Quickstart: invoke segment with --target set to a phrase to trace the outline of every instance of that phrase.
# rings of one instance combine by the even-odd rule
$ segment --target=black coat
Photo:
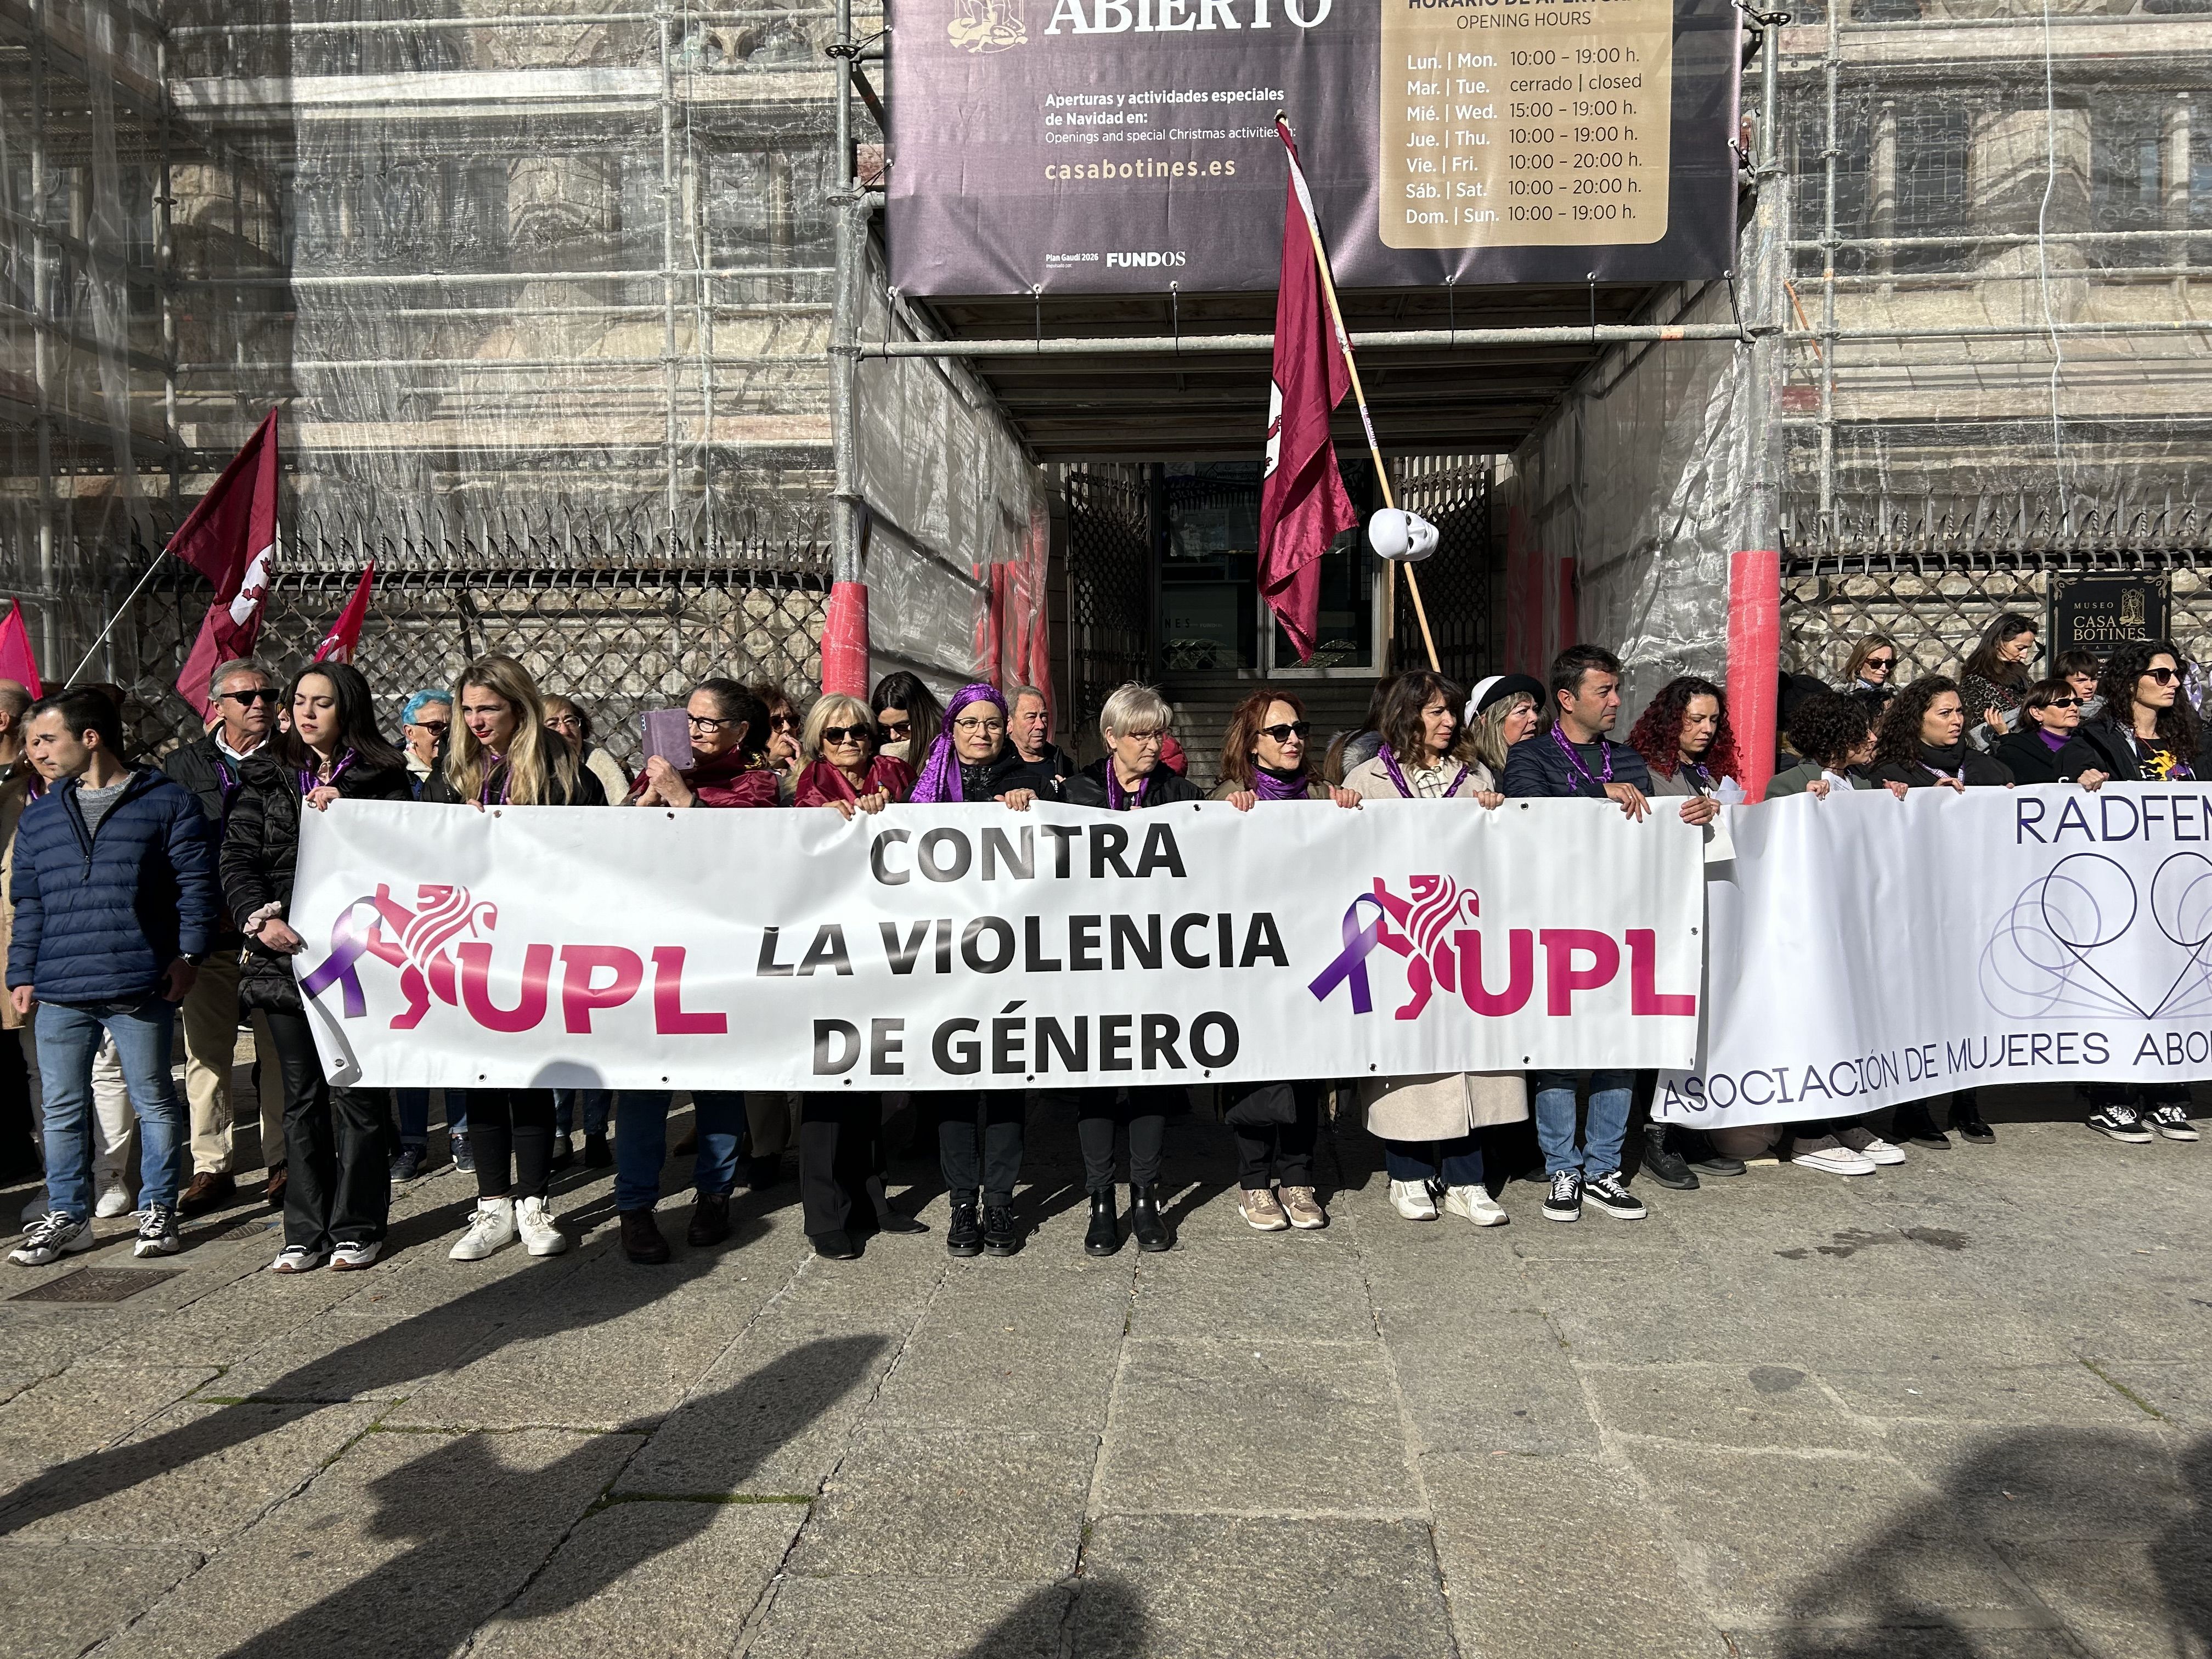
[[[1137,807],[1146,808],[1205,799],[1204,793],[1186,778],[1162,764],[1146,777]],[[1110,799],[1106,778],[1111,757],[1103,757],[1069,779],[1061,797],[1068,805],[1108,809]]]
[[[2145,779],[2131,733],[2107,714],[2100,714],[2082,722],[2075,739],[2096,756],[2096,767],[2117,781],[2140,781]],[[2197,781],[2212,781],[2212,722],[2201,725],[2198,753],[2191,759]]]
[[[302,805],[297,771],[264,752],[246,760],[240,791],[233,803],[220,857],[221,887],[232,924],[242,930],[249,916],[271,901],[289,907],[293,892]],[[241,957],[240,1001],[243,1007],[295,1013],[302,1011],[289,959],[247,939]],[[413,798],[411,778],[404,767],[368,768],[356,764],[342,773],[336,785],[342,798],[356,799],[410,800]]]
[[[2075,735],[2058,751],[2051,750],[2032,722],[2024,721],[2021,728],[2010,732],[1992,745],[1989,755],[2004,764],[2018,784],[2038,784],[2071,781],[2087,770],[2107,771],[2099,752]]]
[[[549,799],[538,804],[550,805],[602,806],[608,805],[605,788],[592,772],[579,764],[576,784],[573,795],[564,793],[558,770],[548,771]],[[468,804],[453,789],[441,763],[422,785],[419,799],[427,804]]]
[[[1072,756],[1048,742],[1042,757],[1036,762],[1019,761],[1024,776],[1022,780],[1007,787],[1032,788],[1041,798],[1055,800],[1061,799],[1066,784],[1076,770]],[[1009,743],[1007,752],[1019,756]]]
[[[2004,763],[1977,750],[1963,742],[1942,758],[1944,771],[1960,774],[1967,787],[2004,787],[2015,781]],[[1899,781],[1910,787],[1932,787],[1939,781],[1936,775],[1922,765],[1910,762],[1888,761],[1875,764],[1869,775],[1879,782]]]

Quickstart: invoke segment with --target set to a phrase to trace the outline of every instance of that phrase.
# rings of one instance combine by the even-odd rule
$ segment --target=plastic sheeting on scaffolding
[[[961,364],[940,360],[864,358],[856,363],[853,404],[855,477],[864,512],[863,541],[872,677],[901,668],[918,673],[940,694],[977,677],[1043,686],[1048,684],[1044,617],[1048,515],[1045,479],[980,381]],[[892,300],[876,249],[854,270],[854,312],[860,343],[926,338],[911,311]]]

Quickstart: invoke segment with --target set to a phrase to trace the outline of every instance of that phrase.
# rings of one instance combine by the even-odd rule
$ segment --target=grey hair
[[[1004,693],[1010,712],[1023,696],[1035,697],[1049,708],[1049,699],[1043,691],[1034,686],[1024,684],[1018,684],[1007,689]]]
[[[225,679],[239,673],[252,673],[274,684],[275,677],[250,659],[234,659],[218,665],[211,673],[209,683],[209,696],[211,702],[219,695],[221,686]]]
[[[1107,698],[1098,717],[1101,735],[1109,738],[1115,736],[1142,735],[1155,732],[1167,733],[1174,724],[1174,709],[1156,688],[1132,680],[1116,688]]]

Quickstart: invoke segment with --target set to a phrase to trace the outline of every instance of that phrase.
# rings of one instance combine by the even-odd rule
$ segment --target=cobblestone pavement
[[[791,1181],[740,1200],[738,1237],[712,1251],[682,1246],[683,1197],[663,1206],[675,1262],[638,1268],[616,1249],[609,1179],[576,1168],[558,1177],[555,1205],[580,1243],[563,1257],[453,1263],[444,1254],[471,1197],[448,1167],[401,1195],[390,1257],[367,1273],[276,1279],[263,1212],[243,1206],[201,1224],[173,1261],[132,1263],[117,1222],[100,1250],[41,1271],[1,1267],[0,1652],[41,1656],[1891,1656],[2203,1655],[2212,1643],[2212,1288],[2203,1243],[2212,1146],[2115,1146],[2073,1121],[2070,1093],[1987,1093],[1999,1137],[1854,1181],[1775,1165],[1680,1194],[1644,1183],[1652,1218],[1547,1224],[1533,1184],[1506,1188],[1507,1228],[1397,1218],[1370,1140],[1350,1132],[1323,1142],[1334,1224],[1320,1234],[1255,1235],[1237,1218],[1224,1132],[1195,1118],[1170,1126],[1177,1249],[1085,1260],[1079,1172],[1064,1107],[1034,1113],[1028,1247],[1012,1261],[947,1259],[938,1183],[918,1188],[929,1237],[879,1238],[849,1265],[808,1254]],[[21,1299],[86,1270],[176,1270],[112,1304]]]

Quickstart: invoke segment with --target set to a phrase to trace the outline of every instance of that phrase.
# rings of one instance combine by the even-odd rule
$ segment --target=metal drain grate
[[[282,1225],[281,1218],[250,1218],[216,1232],[190,1234],[190,1238],[195,1244],[231,1242],[264,1237]]]
[[[88,1267],[18,1293],[9,1300],[83,1304],[115,1304],[181,1274],[182,1269],[166,1270]]]

